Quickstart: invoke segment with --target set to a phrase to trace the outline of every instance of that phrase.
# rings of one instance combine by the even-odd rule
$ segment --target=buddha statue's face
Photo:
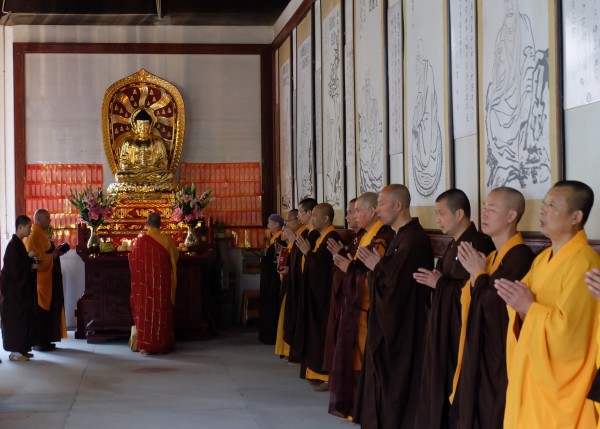
[[[147,140],[149,138],[151,129],[151,125],[150,121],[146,120],[139,120],[135,122],[134,132],[135,131],[139,139],[143,140]]]

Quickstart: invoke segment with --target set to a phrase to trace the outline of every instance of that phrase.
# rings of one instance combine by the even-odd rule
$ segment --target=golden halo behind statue
[[[116,174],[119,170],[119,159],[121,147],[124,141],[132,135],[132,120],[140,111],[145,110],[152,119],[152,135],[161,138],[164,142],[169,156],[168,171],[174,175],[178,166],[182,150],[185,125],[185,108],[181,94],[174,85],[161,78],[141,69],[141,70],[116,82],[109,87],[105,93],[102,108],[103,137],[106,156],[112,173]]]

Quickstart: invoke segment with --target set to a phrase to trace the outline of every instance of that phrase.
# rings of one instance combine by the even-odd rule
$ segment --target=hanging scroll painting
[[[343,115],[344,111],[342,55],[342,34],[341,30],[342,20],[341,0],[321,0],[322,29],[321,33],[322,47],[322,76],[323,152],[324,201],[332,205],[334,209],[334,223],[338,225],[344,225],[345,199],[344,160],[344,128]]]
[[[387,127],[385,49],[385,3],[381,0],[355,0],[354,9],[355,17],[354,21],[355,59],[356,138],[357,142],[357,185],[358,195],[368,191],[379,192],[387,182]]]
[[[554,32],[556,15],[558,6],[556,2],[545,0],[509,0],[502,2],[487,0],[478,0],[478,27],[481,33],[479,46],[480,82],[479,95],[480,105],[480,162],[482,174],[481,197],[483,201],[490,190],[499,186],[510,186],[522,192],[527,202],[527,208],[519,226],[521,230],[539,230],[538,215],[544,196],[553,183],[562,177],[561,112],[560,97],[557,82],[557,48]]]
[[[289,37],[281,46],[278,51],[279,81],[278,89],[279,91],[279,127],[280,157],[279,161],[280,181],[280,205],[282,213],[294,207],[293,194],[293,174],[292,151],[292,96],[291,53],[291,45]]]
[[[405,109],[406,123],[405,130],[405,161],[406,171],[405,182],[411,194],[411,206],[413,215],[418,216],[423,226],[427,228],[437,228],[435,220],[435,200],[438,195],[452,186],[451,175],[451,161],[449,115],[449,95],[447,38],[446,11],[447,2],[442,0],[405,0],[405,30],[404,34],[406,46],[405,67],[406,74]],[[440,31],[430,31],[435,28]]]
[[[297,121],[296,134],[296,181],[298,201],[311,197],[316,197],[315,167],[314,146],[313,93],[314,89],[313,84],[312,25],[312,14],[310,11],[297,27],[296,40],[296,58],[297,82],[296,117]]]

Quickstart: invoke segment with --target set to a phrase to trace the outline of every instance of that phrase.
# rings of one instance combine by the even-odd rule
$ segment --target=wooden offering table
[[[78,300],[75,315],[77,319],[77,327],[74,338],[87,339],[87,343],[100,343],[116,339],[128,339],[133,321],[130,304],[131,285],[128,258],[128,252],[119,252],[101,253],[92,257],[86,251],[77,250],[85,265],[85,291]],[[176,339],[207,339],[210,334],[210,328],[205,310],[210,267],[215,260],[216,252],[207,245],[194,254],[180,253],[177,272],[178,280],[174,311],[174,327]]]

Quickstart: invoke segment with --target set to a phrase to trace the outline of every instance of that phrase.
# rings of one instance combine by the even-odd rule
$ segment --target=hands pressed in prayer
[[[299,235],[296,238],[296,245],[301,252],[305,255],[311,250],[311,246],[309,241],[303,237]]]
[[[366,247],[359,246],[357,250],[358,259],[363,262],[364,265],[371,270],[374,270],[375,266],[378,264],[382,257],[378,252],[370,249]]]
[[[506,304],[517,312],[523,321],[532,303],[535,302],[535,298],[531,290],[521,281],[511,281],[504,279],[497,279],[494,285],[498,292],[498,294],[506,303]]]
[[[334,263],[342,272],[346,273],[350,264],[353,260],[349,255],[344,256],[336,253],[337,254],[333,254],[333,259]]]
[[[292,229],[288,227],[284,227],[282,231],[286,242],[291,243],[295,241],[297,236],[296,232],[292,230]]]
[[[442,273],[435,269],[433,270],[428,270],[424,268],[419,268],[417,272],[413,273],[413,278],[419,283],[427,286],[435,290],[438,280],[442,277]]]
[[[471,243],[465,242],[461,242],[458,246],[457,258],[465,269],[468,271],[471,276],[471,283],[474,284],[476,275],[486,269],[486,256],[474,248]]]
[[[339,241],[337,241],[332,238],[329,238],[327,242],[327,248],[332,254],[333,255],[339,254],[340,250],[344,248],[343,244]]]
[[[600,269],[594,268],[586,273],[585,276],[585,281],[591,294],[597,299],[600,300]]]

